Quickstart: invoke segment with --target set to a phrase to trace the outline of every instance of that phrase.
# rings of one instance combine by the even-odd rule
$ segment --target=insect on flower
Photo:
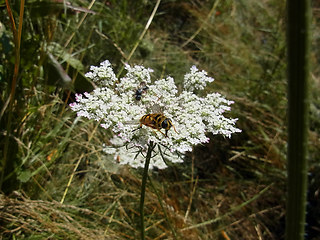
[[[175,132],[177,133],[177,132],[173,124],[172,125],[172,120],[169,118],[160,113],[154,113],[150,114],[147,114],[141,117],[140,120],[140,127],[134,130],[135,131],[139,129],[143,127],[141,126],[144,125],[157,130],[166,137],[168,137],[168,135],[167,134],[171,127],[173,127]],[[165,129],[165,135],[161,130],[161,129]]]
[[[76,101],[70,105],[71,109],[76,112],[78,116],[99,121],[102,127],[114,133],[114,139],[109,146],[105,147],[105,153],[113,155],[119,164],[128,164],[135,168],[145,166],[145,152],[151,143],[158,144],[158,148],[154,149],[150,166],[162,169],[166,167],[163,156],[171,162],[182,162],[180,155],[193,150],[192,146],[209,142],[207,133],[218,134],[228,137],[233,133],[242,132],[235,125],[238,120],[226,117],[222,114],[231,110],[230,106],[233,102],[226,99],[219,93],[206,93],[206,85],[214,81],[204,70],[200,70],[194,65],[184,76],[181,88],[176,85],[174,79],[170,76],[160,79],[151,80],[153,70],[142,66],[136,66],[125,65],[126,73],[122,78],[118,78],[114,72],[111,64],[107,59],[98,66],[91,66],[89,71],[85,76],[93,81],[97,86],[92,92],[76,95]],[[196,95],[202,91],[200,96]],[[156,105],[160,108],[155,109]]]
[[[135,99],[138,101],[140,101],[142,97],[143,96],[144,96],[149,88],[146,84],[147,83],[143,81],[143,82],[140,83],[139,88],[136,89],[135,94]]]

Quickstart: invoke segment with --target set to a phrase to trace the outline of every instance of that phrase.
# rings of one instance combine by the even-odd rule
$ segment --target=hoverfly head
[[[171,119],[167,118],[161,123],[161,127],[166,130],[169,130],[172,125],[172,123]]]

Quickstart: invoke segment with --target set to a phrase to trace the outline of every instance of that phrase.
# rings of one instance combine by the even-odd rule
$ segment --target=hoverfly
[[[141,117],[140,120],[140,124],[139,128],[135,129],[134,131],[139,129],[143,127],[141,126],[144,125],[157,130],[166,137],[168,137],[168,135],[167,134],[170,128],[173,127],[175,132],[177,133],[177,132],[173,124],[172,125],[172,120],[169,118],[160,113],[153,113],[151,114],[147,114]],[[161,129],[165,129],[165,135],[161,130]]]
[[[136,88],[135,95],[135,99],[138,101],[140,101],[143,95],[145,95],[147,91],[150,88],[145,84],[147,83],[143,81],[143,83],[142,81],[137,89]]]

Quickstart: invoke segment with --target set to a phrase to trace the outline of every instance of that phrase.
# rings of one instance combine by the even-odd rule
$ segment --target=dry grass
[[[226,235],[232,238],[258,239],[259,233],[265,239],[278,239],[274,232],[276,227],[274,221],[283,215],[282,208],[277,202],[271,202],[275,194],[282,192],[273,186],[269,189],[260,189],[252,186],[248,183],[240,188],[237,182],[230,182],[221,190],[221,183],[216,182],[217,187],[206,181],[201,183],[193,182],[194,195],[189,191],[191,182],[177,182],[171,185],[167,182],[163,183],[163,189],[161,193],[163,210],[160,205],[153,188],[147,189],[146,210],[147,236],[151,239],[175,239],[168,225],[168,219],[176,232],[177,239],[214,239]],[[20,192],[14,192],[10,197],[1,195],[0,204],[0,215],[2,224],[1,231],[4,239],[10,239],[14,237],[18,239],[138,239],[139,233],[136,229],[139,215],[137,207],[139,199],[139,188],[140,181],[133,175],[126,171],[118,175],[113,175],[113,188],[106,193],[97,193],[87,199],[83,206],[76,206],[72,204],[64,204],[54,201],[32,200]],[[188,203],[191,203],[191,209],[188,208]],[[163,215],[165,210],[167,216]]]
[[[9,197],[1,195],[0,202],[0,216],[2,224],[1,230],[3,239],[10,239],[14,238],[19,239],[119,239],[119,233],[112,232],[111,229],[106,236],[102,227],[98,228],[93,226],[99,226],[99,222],[110,221],[110,218],[84,208],[79,208],[72,205],[67,205],[52,201],[32,200],[26,197],[25,195],[18,192],[15,192]]]

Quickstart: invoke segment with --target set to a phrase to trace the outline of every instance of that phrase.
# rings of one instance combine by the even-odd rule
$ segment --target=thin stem
[[[198,182],[198,175],[195,182],[194,181],[194,159],[195,157],[193,153],[192,157],[192,161],[191,174],[191,184],[190,188],[191,186],[190,193],[191,191],[189,202],[186,213],[184,219],[184,223],[186,223],[188,218],[188,214],[189,215],[192,203],[194,194],[196,189],[196,186]]]
[[[173,235],[173,238],[176,240],[177,238],[177,233],[176,233],[174,228],[173,227],[169,218],[167,212],[162,203],[162,200],[152,181],[152,180],[149,175],[148,177],[149,181],[156,195],[161,208],[164,214],[166,220],[170,228]]]
[[[153,19],[158,8],[160,4],[161,0],[158,0],[156,3],[156,4],[151,15],[150,16],[146,25],[138,40],[131,51],[128,57],[128,61],[130,60],[136,49],[146,33],[150,26]]]
[[[153,150],[156,145],[151,141],[149,144],[148,150],[147,152],[144,170],[142,180],[141,190],[140,205],[140,224],[141,236],[141,240],[145,240],[145,235],[144,216],[144,204],[145,196],[146,184],[148,175],[148,171],[152,153]]]
[[[11,24],[11,26],[14,38],[16,40],[17,35],[15,22],[14,19],[11,9],[10,5],[8,0],[6,0],[6,4],[7,10]]]
[[[220,1],[221,0],[216,0],[218,1],[215,1],[212,8],[207,16],[207,17],[201,25],[199,29],[185,42],[181,45],[182,49],[184,47],[192,41],[202,30],[208,22],[213,14],[214,14],[218,5]]]
[[[13,76],[11,84],[11,91],[7,102],[2,109],[0,115],[0,119],[1,119],[9,103],[8,115],[7,126],[7,132],[6,136],[4,149],[3,154],[4,152],[4,157],[2,163],[2,172],[0,178],[0,189],[3,190],[2,187],[7,166],[6,167],[9,153],[9,147],[10,143],[9,140],[9,136],[11,132],[12,114],[13,107],[16,87],[19,72],[20,60],[20,50],[21,42],[22,28],[24,11],[25,1],[21,0],[20,5],[19,23],[18,28],[18,33],[17,31],[11,8],[8,1],[6,1],[7,10],[11,23],[14,38],[15,48],[15,62]]]
[[[181,229],[181,231],[184,231],[196,228],[207,226],[207,225],[215,223],[225,219],[227,217],[242,209],[249,204],[256,200],[269,190],[270,188],[273,184],[272,184],[266,187],[257,194],[250,199],[232,208],[230,208],[229,212],[228,210],[225,214],[213,219],[199,223],[199,224],[192,225],[188,227]]]
[[[75,35],[75,34],[81,26],[88,14],[88,12],[85,12],[85,13],[79,22],[75,29],[75,30],[70,36],[66,42],[64,46],[65,47],[67,47]],[[94,4],[96,0],[92,0],[87,9],[90,10]]]
[[[139,38],[132,49],[130,53],[126,59],[127,62],[129,62],[135,51],[139,45],[146,33],[150,26],[155,15],[160,4],[161,0],[157,0],[156,4],[151,14],[145,27],[143,31],[140,35]],[[118,78],[122,72],[124,68],[123,66],[122,66],[117,76]]]
[[[76,164],[70,177],[65,190],[62,199],[60,201],[61,204],[63,204],[69,189],[69,188],[71,185],[73,178],[75,175],[79,165],[85,154],[83,153],[82,153]],[[87,144],[88,146],[93,137],[96,132],[97,129],[100,124],[100,122],[98,122],[95,126],[94,130],[91,132],[88,138]]]

